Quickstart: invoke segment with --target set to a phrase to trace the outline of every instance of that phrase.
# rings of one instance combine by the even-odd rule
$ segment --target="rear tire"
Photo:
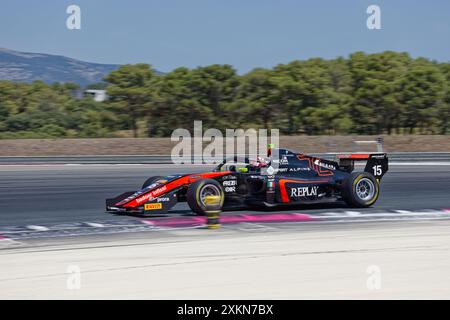
[[[367,172],[363,172],[361,173],[351,173],[349,177],[343,182],[342,189],[342,195],[344,200],[349,206],[354,207],[362,208],[371,206],[377,201],[379,194],[379,183],[375,177],[371,174]]]
[[[204,216],[210,209],[206,203],[205,205],[205,197],[210,196],[219,196],[219,202],[214,206],[214,210],[221,211],[224,201],[224,192],[222,187],[218,181],[211,179],[204,179],[195,182],[191,184],[188,188],[186,196],[188,204],[192,211],[199,215]]]
[[[149,186],[154,183],[154,182],[163,178],[164,177],[158,176],[153,176],[149,178],[144,182],[144,183],[142,187],[142,189],[143,189]]]

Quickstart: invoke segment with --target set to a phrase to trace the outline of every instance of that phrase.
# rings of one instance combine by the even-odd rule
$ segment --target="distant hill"
[[[29,53],[21,52],[0,48],[0,80],[7,80],[19,82],[29,82],[37,80],[41,80],[47,83],[60,82],[71,82],[76,83],[83,87],[89,84],[102,81],[103,77],[121,65],[90,63],[62,56],[37,53]]]

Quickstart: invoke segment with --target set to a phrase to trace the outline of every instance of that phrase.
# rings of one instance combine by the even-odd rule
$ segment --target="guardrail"
[[[46,164],[170,164],[172,163],[170,155],[93,155],[91,156],[61,156],[21,157],[23,156],[0,157],[0,164],[9,165],[16,164],[14,165]],[[390,162],[427,162],[431,161],[442,162],[450,162],[450,152],[422,152],[418,153],[414,152],[397,152],[392,153],[388,153],[388,155]],[[327,159],[332,159],[336,157],[336,153],[309,153],[311,155]],[[201,157],[193,157],[197,159]]]

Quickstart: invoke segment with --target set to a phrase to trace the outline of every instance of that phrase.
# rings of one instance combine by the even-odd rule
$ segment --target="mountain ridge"
[[[23,52],[0,47],[0,80],[7,80],[17,82],[31,82],[36,80],[40,80],[47,83],[62,82],[69,82],[76,83],[83,87],[93,83],[101,82],[104,77],[112,71],[120,67],[120,64],[105,64],[88,62],[60,55],[40,53]]]

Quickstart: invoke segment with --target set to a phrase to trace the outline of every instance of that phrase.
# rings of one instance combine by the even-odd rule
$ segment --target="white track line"
[[[86,222],[86,224],[92,227],[95,227],[100,228],[105,227],[105,225],[100,223],[88,222]]]
[[[360,218],[371,217],[399,217],[397,218],[404,217],[428,217],[426,216],[435,217],[437,216],[442,217],[446,217],[450,218],[450,214],[443,210],[439,210],[435,211],[426,211],[428,212],[420,211],[415,212],[411,211],[402,213],[370,213],[358,215],[329,215],[331,216],[314,215],[308,214],[315,217],[321,219],[330,219],[356,217]],[[363,219],[357,219],[360,220],[365,220]]]
[[[29,229],[31,230],[40,231],[49,231],[50,229],[48,227],[36,225],[29,225],[25,227]]]

